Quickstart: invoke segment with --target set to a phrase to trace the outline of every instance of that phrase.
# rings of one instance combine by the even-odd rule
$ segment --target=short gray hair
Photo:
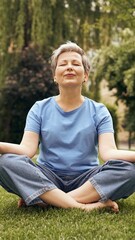
[[[60,54],[64,52],[68,52],[73,51],[81,55],[82,58],[82,62],[84,67],[85,72],[89,75],[90,69],[90,63],[88,58],[86,54],[83,49],[76,44],[76,43],[69,41],[67,41],[67,42],[61,45],[55,50],[53,52],[51,58],[51,66],[53,75],[55,74],[55,70],[57,65],[57,61]]]

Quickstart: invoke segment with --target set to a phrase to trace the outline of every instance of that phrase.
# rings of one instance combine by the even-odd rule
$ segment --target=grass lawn
[[[120,240],[135,240],[135,194],[128,199],[119,201],[120,213],[116,214],[106,210],[95,211],[87,213],[78,209],[72,209],[68,210],[53,208],[49,208],[44,210],[38,207],[30,207],[17,209],[17,203],[18,197],[14,195],[8,193],[0,187],[0,240],[66,240],[113,240],[111,239]]]

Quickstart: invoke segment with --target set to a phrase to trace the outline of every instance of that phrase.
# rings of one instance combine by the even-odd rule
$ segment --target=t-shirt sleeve
[[[40,134],[40,127],[41,123],[40,119],[40,115],[38,103],[36,102],[29,111],[26,119],[25,129],[23,130],[28,131],[30,131],[35,132],[39,134]]]
[[[98,135],[102,134],[103,133],[110,133],[110,132],[114,133],[113,123],[111,115],[107,108],[102,104],[101,104],[98,110],[97,115],[97,129]]]

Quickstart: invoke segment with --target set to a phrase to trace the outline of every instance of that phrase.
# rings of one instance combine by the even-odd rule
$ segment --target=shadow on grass
[[[87,215],[88,214],[92,213],[92,215],[96,214],[116,214],[111,211],[113,210],[107,209],[93,210],[92,212],[88,212],[90,213],[77,209],[62,209],[54,207],[49,206],[45,208],[44,208],[37,206],[33,206],[25,207],[23,206],[20,208],[17,207],[17,202],[19,198],[16,196],[12,196],[7,199],[3,205],[2,203],[0,210],[1,214],[5,217],[8,216],[9,219],[11,215],[12,217],[15,215],[19,217],[19,216],[24,215],[28,216],[29,215],[44,215],[48,215],[49,213],[55,215],[54,213],[56,213],[61,214],[62,212],[66,214],[67,210],[69,212],[75,211],[80,212]],[[134,214],[135,216],[135,194],[133,198],[133,196],[127,199],[117,201],[117,204],[118,202],[120,212],[117,214],[124,215],[130,214],[128,215]]]

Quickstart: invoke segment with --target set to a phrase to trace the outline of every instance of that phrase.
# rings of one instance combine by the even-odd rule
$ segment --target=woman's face
[[[72,52],[65,52],[59,55],[57,62],[56,68],[55,70],[55,74],[54,78],[56,82],[57,82],[59,86],[64,87],[82,86],[82,84],[84,81],[86,82],[88,78],[88,76],[85,72],[84,67],[82,62],[82,58],[80,54],[70,51]]]

